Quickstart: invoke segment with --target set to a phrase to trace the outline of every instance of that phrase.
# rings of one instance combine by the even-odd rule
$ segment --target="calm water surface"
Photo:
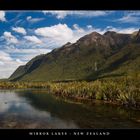
[[[78,104],[74,103],[65,101],[59,98],[55,97],[43,90],[0,90],[0,128],[48,128],[46,129],[53,128],[140,128],[140,111],[136,111],[128,109],[125,109],[121,107],[111,106],[113,105],[97,104],[92,105]]]

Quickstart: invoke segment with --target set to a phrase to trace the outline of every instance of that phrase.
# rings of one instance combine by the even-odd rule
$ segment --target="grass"
[[[13,89],[34,88],[43,88],[49,90],[49,92],[57,96],[70,99],[77,99],[100,100],[121,105],[135,108],[139,108],[140,106],[140,79],[137,77],[123,77],[121,78],[112,78],[114,79],[109,78],[101,79],[94,81],[88,82],[84,81],[64,82],[19,82],[8,82],[4,81],[0,82],[0,89]]]

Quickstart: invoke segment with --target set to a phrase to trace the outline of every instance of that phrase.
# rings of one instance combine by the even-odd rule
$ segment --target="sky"
[[[81,37],[85,35],[95,31],[103,35],[107,31],[115,31],[121,33],[132,33],[139,30],[140,26],[140,11],[0,11],[0,78],[7,78],[21,65],[25,64],[34,57],[41,54],[45,54],[51,51],[55,48],[60,47],[68,42],[74,43]]]

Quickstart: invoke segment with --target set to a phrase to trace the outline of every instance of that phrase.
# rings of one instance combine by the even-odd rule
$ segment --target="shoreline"
[[[57,94],[48,92],[49,93],[43,93],[46,94],[50,94],[56,98],[57,98],[69,103],[80,104],[88,105],[93,106],[96,104],[96,105],[100,104],[99,105],[103,104],[102,105],[106,104],[107,105],[113,105],[115,108],[115,106],[117,107],[121,107],[125,109],[131,109],[135,111],[140,111],[140,108],[139,107],[135,108],[136,107],[126,105],[120,104],[116,102],[107,101],[103,100],[91,99],[86,99],[78,97],[69,97],[69,98],[66,96],[58,96]],[[11,90],[11,91],[16,90],[37,90],[42,91],[46,91],[49,89],[41,88],[18,88],[14,89],[16,88],[6,89],[7,88],[3,89],[0,88],[0,90],[4,91]],[[40,94],[39,92],[38,94]]]
[[[130,108],[134,110],[140,110],[140,86],[139,88],[140,83],[140,79],[138,78],[124,78],[120,79],[99,79],[91,82],[83,81],[66,82],[66,83],[61,82],[57,83],[53,82],[10,82],[4,81],[6,82],[0,82],[0,90],[17,90],[24,89],[26,90],[31,89],[48,90],[48,92],[54,95],[63,99],[66,99],[71,100],[75,102],[82,102],[86,103],[87,102],[91,103],[96,102],[100,102],[104,104],[110,104],[127,108]]]
[[[101,105],[101,104],[104,105],[104,104],[109,105],[113,105],[115,107],[116,106],[117,107],[121,107],[125,109],[131,109],[135,111],[140,111],[140,108],[139,107],[135,108],[136,107],[129,106],[125,105],[127,106],[118,103],[116,102],[107,101],[103,100],[90,99],[78,98],[70,98],[59,96],[58,96],[55,94],[49,93],[51,94],[57,98],[58,98],[70,103],[81,104],[94,106],[95,104],[98,105],[98,104]]]

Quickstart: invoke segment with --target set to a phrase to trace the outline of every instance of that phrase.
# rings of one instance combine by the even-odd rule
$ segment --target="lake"
[[[65,100],[54,96],[50,94],[44,90],[29,89],[27,90],[0,90],[0,128],[24,128],[22,129],[37,128],[47,129],[54,128],[109,128],[140,128],[140,111],[132,110],[128,108],[125,108],[107,104],[94,103],[88,104],[75,103],[71,102]]]

